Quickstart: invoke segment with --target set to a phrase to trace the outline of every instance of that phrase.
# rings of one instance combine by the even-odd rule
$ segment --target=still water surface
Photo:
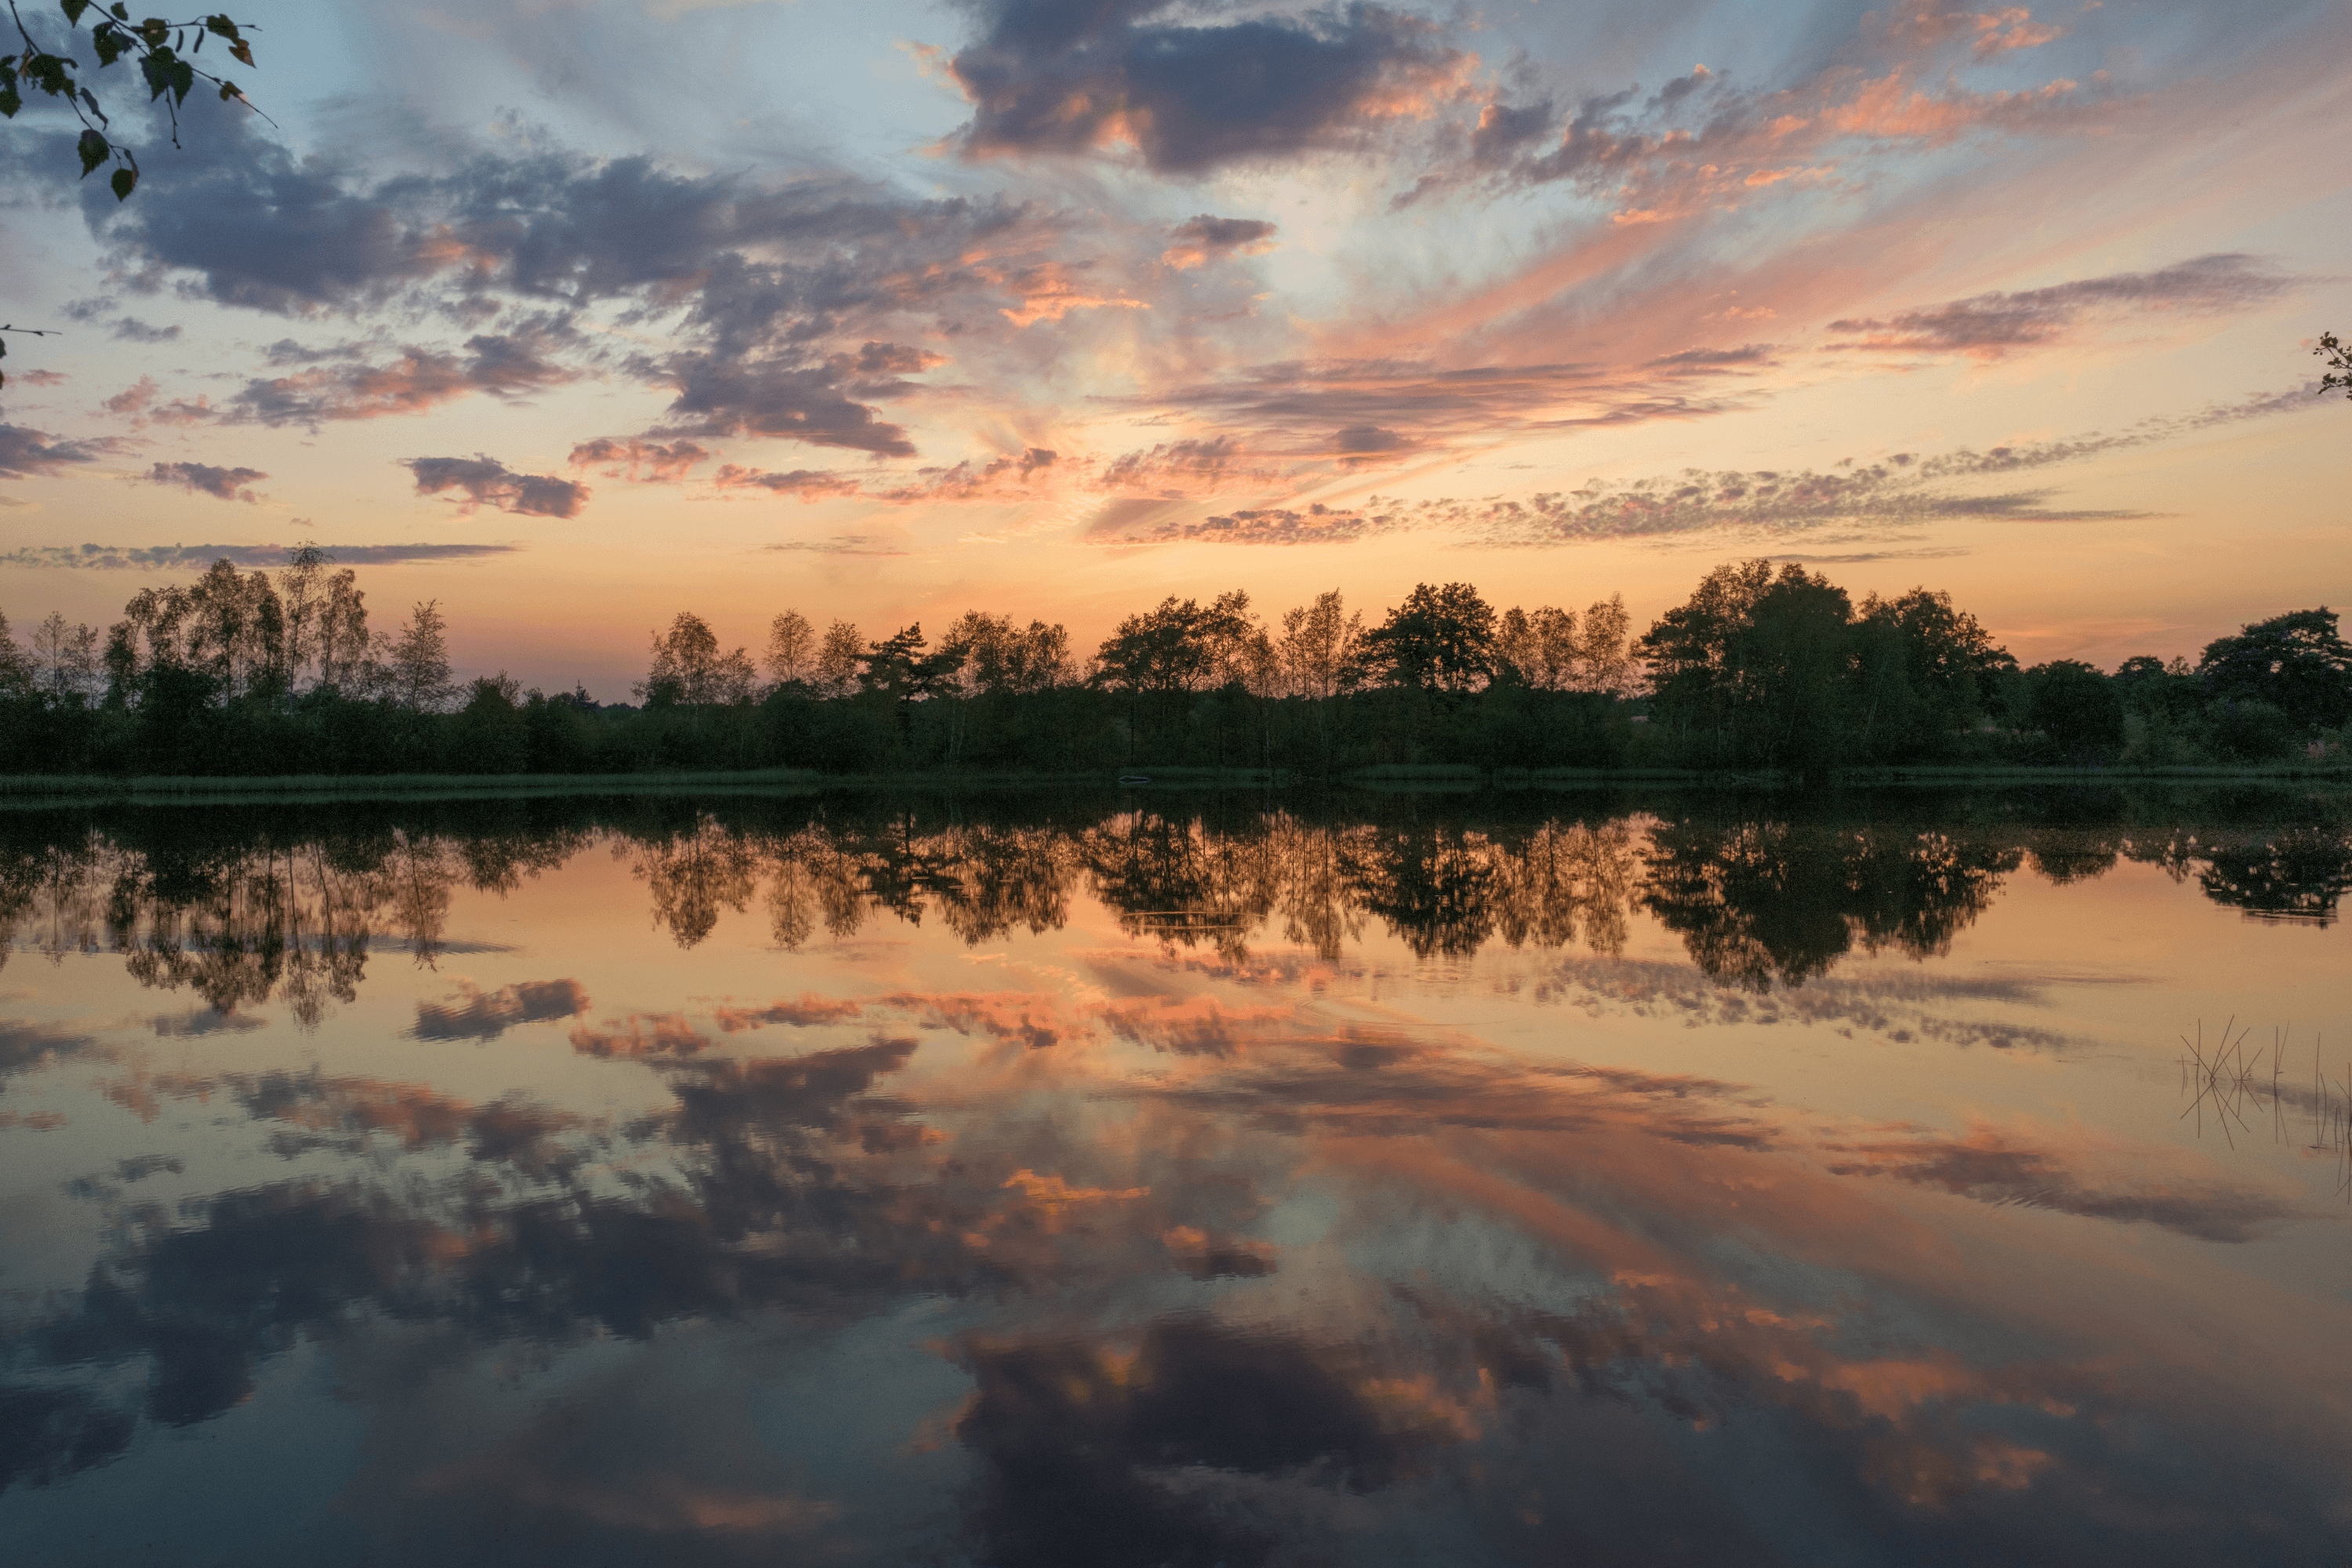
[[[2352,802],[2337,795],[2084,793],[1741,800],[1720,796],[652,800],[0,813],[0,1557],[51,1563],[1861,1564],[1936,1563],[2342,1563],[2352,1542],[2352,1233],[2343,1122],[2352,1054]]]

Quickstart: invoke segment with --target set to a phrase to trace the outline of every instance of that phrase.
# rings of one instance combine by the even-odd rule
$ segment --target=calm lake
[[[0,1557],[19,1563],[1832,1564],[2344,1563],[2352,1548],[2352,1226],[2345,1120],[2352,1057],[2352,796],[2148,789],[1788,796],[1714,794],[825,795],[0,810]]]

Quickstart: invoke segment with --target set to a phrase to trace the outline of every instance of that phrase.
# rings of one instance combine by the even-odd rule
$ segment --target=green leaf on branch
[[[109,24],[101,24],[93,29],[92,42],[102,67],[110,66],[131,47],[124,30]]]
[[[68,74],[75,63],[71,59],[53,55],[37,53],[27,56],[19,69],[19,74],[33,82],[35,86],[52,96],[70,95],[74,89],[74,82]]]
[[[21,97],[12,77],[0,77],[0,117],[14,118],[22,106]]]
[[[242,91],[231,81],[224,79],[221,83],[219,93],[220,100],[226,101],[241,100],[243,96]]]
[[[129,167],[117,168],[109,184],[119,201],[127,200],[137,184],[138,174],[135,169]]]
[[[140,62],[142,73],[151,89],[151,101],[170,89],[172,85],[170,68],[172,62],[167,50],[159,50],[142,58]]]
[[[184,61],[174,59],[170,64],[170,80],[178,102],[184,102],[194,85],[195,76],[193,67]]]
[[[89,7],[90,0],[60,0],[61,6],[70,24],[78,24],[81,16]]]
[[[110,145],[106,138],[94,130],[84,130],[77,143],[77,151],[82,164],[82,177],[86,178],[89,174],[106,162],[111,152]]]

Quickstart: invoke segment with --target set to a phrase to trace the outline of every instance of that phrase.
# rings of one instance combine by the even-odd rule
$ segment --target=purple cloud
[[[479,453],[473,458],[420,458],[401,460],[413,472],[417,494],[436,494],[453,489],[464,493],[463,511],[485,503],[511,513],[570,519],[582,511],[591,493],[587,485],[557,477],[520,474]]]

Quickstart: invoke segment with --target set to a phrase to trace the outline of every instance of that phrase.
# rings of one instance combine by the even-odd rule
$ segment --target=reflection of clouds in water
[[[1836,1174],[1881,1176],[1936,1188],[1994,1205],[2015,1205],[2110,1220],[2146,1223],[2212,1242],[2244,1242],[2305,1213],[2295,1194],[2191,1179],[2153,1162],[2133,1162],[2116,1151],[2081,1152],[2025,1141],[2018,1131],[1979,1124],[1962,1135],[1925,1134],[1860,1142],[1823,1142],[1824,1166]],[[2142,1170],[2116,1169],[2136,1163]]]
[[[602,1058],[689,1057],[705,1049],[712,1042],[694,1029],[681,1012],[656,1016],[634,1015],[623,1019],[608,1019],[601,1029],[583,1026],[572,1029],[569,1038],[573,1049],[584,1055]]]
[[[348,1075],[328,1075],[316,1069],[220,1075],[135,1071],[106,1087],[107,1097],[149,1122],[156,1119],[165,1100],[207,1100],[224,1095],[257,1121],[278,1124],[267,1141],[271,1152],[289,1160],[320,1150],[353,1156],[365,1154],[378,1136],[408,1152],[463,1144],[472,1160],[503,1167],[533,1182],[568,1176],[586,1157],[581,1149],[558,1142],[558,1136],[583,1127],[581,1117],[510,1098],[484,1106],[444,1094],[427,1085]]]
[[[96,1038],[58,1026],[26,1021],[0,1019],[0,1079],[46,1068],[58,1058],[100,1050]]]
[[[244,1014],[226,1013],[207,1007],[175,1014],[157,1015],[150,1020],[153,1033],[160,1037],[190,1037],[219,1033],[246,1033],[268,1027],[269,1020]]]
[[[1813,979],[1804,985],[1753,994],[1726,988],[1684,965],[1654,962],[1566,957],[1545,963],[1532,992],[1538,1002],[1565,1002],[1596,1015],[1609,1011],[1717,1025],[1783,1025],[1868,1030],[1899,1042],[1917,1037],[1960,1045],[2054,1052],[2081,1045],[2079,1037],[2044,1026],[2006,1019],[1952,1017],[1930,1009],[1938,1003],[2042,1005],[2036,983],[1892,972]]]
[[[417,1003],[414,1037],[428,1040],[495,1039],[515,1025],[571,1017],[586,1010],[590,1002],[584,988],[572,979],[513,984],[486,994],[461,978],[459,999],[441,1004]]]
[[[618,1131],[522,1102],[472,1103],[418,1086],[314,1073],[147,1079],[145,1095],[225,1098],[283,1154],[369,1160],[462,1150],[467,1174],[416,1181],[352,1168],[215,1196],[128,1227],[89,1288],[28,1341],[62,1363],[147,1362],[146,1419],[189,1426],[249,1395],[258,1363],[306,1334],[352,1334],[375,1319],[438,1325],[482,1345],[674,1337],[697,1324],[780,1312],[814,1336],[919,1294],[961,1300],[968,1322],[945,1350],[971,1383],[950,1431],[974,1469],[968,1549],[1001,1562],[1269,1561],[1314,1541],[1360,1542],[1355,1560],[1385,1561],[1382,1525],[1468,1487],[1478,1529],[1511,1533],[1523,1515],[1604,1544],[1630,1521],[1669,1519],[1675,1487],[1715,1541],[1772,1543],[1779,1527],[1738,1507],[1722,1475],[1764,1443],[1782,1480],[1839,1489],[1841,1518],[1878,1540],[2055,1551],[2088,1497],[2154,1511],[2203,1550],[2243,1524],[2243,1508],[2218,1490],[2184,1501],[2122,1430],[2152,1419],[2205,1462],[2243,1435],[2199,1404],[2193,1426],[2116,1364],[2097,1322],[2061,1331],[1974,1285],[2026,1204],[2067,1225],[2148,1223],[2233,1241],[2288,1213],[2273,1194],[2153,1171],[2138,1187],[2116,1179],[2114,1152],[2041,1145],[2018,1128],[1949,1137],[1794,1121],[1745,1087],[1691,1076],[1517,1059],[1454,1033],[1331,1021],[1314,1008],[1207,1008],[1178,996],[1116,998],[1092,1016],[1110,1038],[1167,1039],[1153,1076],[1119,1086],[1081,1070],[1055,1111],[1055,1079],[1025,1076],[998,1105],[986,1058],[891,1089],[918,1051],[910,1037],[777,1058],[650,1054],[670,1103]],[[849,1528],[853,1516],[772,1465],[729,1469],[703,1434],[649,1449],[638,1438],[680,1419],[639,1395],[564,1405],[369,1501],[394,1536],[425,1542],[500,1523],[542,1542],[778,1545]],[[58,1477],[124,1450],[133,1417],[92,1390],[17,1394],[37,1455],[19,1478]],[[2059,1271],[2095,1300],[2129,1252],[2087,1237]],[[1934,1240],[1904,1193],[1988,1216],[1966,1247]],[[1615,1493],[1596,1498],[1559,1475],[1566,1458],[1605,1439]],[[639,1151],[619,1187],[591,1188],[587,1162],[626,1146]],[[849,1021],[803,996],[774,1020]],[[951,1010],[906,992],[876,1000],[899,1015]],[[1225,1049],[1181,1049],[1211,1025]]]

